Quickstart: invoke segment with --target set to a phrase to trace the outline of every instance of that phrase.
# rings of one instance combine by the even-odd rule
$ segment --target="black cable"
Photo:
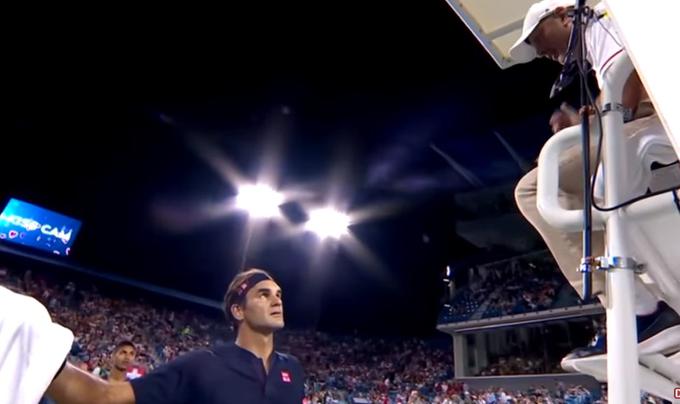
[[[580,268],[583,280],[583,291],[584,301],[589,302],[592,297],[592,210],[588,207],[592,206],[592,199],[588,182],[591,178],[590,171],[590,127],[589,116],[581,109],[587,105],[585,89],[588,85],[587,76],[578,73],[580,88],[580,107],[581,135],[583,159],[582,167],[584,180],[583,187],[583,202],[585,207],[583,211],[583,218],[584,226],[582,232],[582,262]],[[579,71],[583,70],[583,61],[586,57],[585,38],[585,27],[588,19],[589,9],[584,6],[584,2],[579,1],[573,20],[572,36],[576,41],[575,45],[574,64]]]

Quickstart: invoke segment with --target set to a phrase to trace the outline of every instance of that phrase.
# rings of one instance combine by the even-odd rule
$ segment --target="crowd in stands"
[[[452,301],[444,305],[444,309],[440,316],[440,322],[446,323],[464,321],[468,319],[479,307],[484,300],[488,297],[488,288],[483,288],[480,290],[473,291],[467,287],[457,294]]]
[[[467,384],[458,382],[443,382],[435,385],[435,393],[428,397],[414,390],[407,394],[398,393],[394,397],[384,394],[378,395],[377,399],[357,402],[382,404],[387,403],[422,404],[533,404],[540,403],[563,404],[597,404],[606,403],[606,399],[595,399],[590,391],[581,386],[571,386],[567,387],[559,385],[552,389],[548,389],[544,386],[530,388],[525,391],[512,391],[501,388],[471,389]],[[307,402],[311,404],[334,403],[346,403],[347,401],[338,400],[332,395],[319,395],[312,398]]]
[[[533,311],[545,310],[551,308],[555,300],[559,288],[567,283],[550,260],[513,260],[505,273],[503,287],[498,290],[496,295],[491,297],[484,314],[484,318],[515,314]]]
[[[312,395],[312,400],[329,394],[338,398],[349,394],[349,400],[366,399],[372,402],[383,402],[387,396],[400,397],[405,402],[405,398],[412,394],[424,397],[434,397],[438,384],[453,378],[453,366],[450,351],[429,346],[423,340],[411,339],[390,339],[329,336],[322,333],[291,333],[283,336],[283,350],[297,353],[307,372],[308,387]]]
[[[459,289],[449,303],[445,304],[445,308],[442,314],[442,322],[454,322],[467,320],[479,307],[498,287],[501,281],[502,274],[499,268],[487,267],[482,269],[476,268],[472,269],[468,285]]]
[[[453,379],[453,366],[450,350],[434,346],[421,339],[407,339],[363,338],[356,335],[341,337],[313,331],[283,331],[277,337],[277,349],[294,354],[301,360],[307,374],[305,402],[309,404],[352,403],[409,404],[432,403],[445,404],[468,403],[596,403],[590,392],[579,386],[566,388],[558,386],[550,391],[544,387],[521,392],[512,392],[497,388],[476,390]],[[101,293],[92,285],[84,287],[73,282],[59,282],[34,275],[29,271],[19,273],[0,268],[0,284],[38,299],[48,308],[54,320],[72,329],[76,337],[69,360],[88,372],[107,367],[110,352],[121,339],[130,339],[136,344],[138,364],[147,372],[187,352],[231,340],[233,335],[224,321],[219,318],[186,310],[172,310],[138,300]]]
[[[543,359],[535,356],[531,357],[517,356],[510,356],[508,357],[501,357],[496,360],[490,365],[481,370],[478,374],[480,376],[518,375],[519,374],[535,374],[558,373],[564,372],[560,365],[559,361],[552,363],[551,369],[547,369]]]
[[[177,311],[160,308],[141,301],[120,297],[104,296],[98,292],[96,287],[82,288],[71,282],[59,285],[48,281],[41,277],[35,277],[28,271],[20,277],[6,278],[3,284],[20,290],[42,302],[48,309],[54,321],[66,326],[73,331],[75,339],[69,360],[87,371],[104,366],[112,350],[119,341],[125,339],[131,340],[137,347],[139,365],[148,370],[194,349],[208,346],[215,342],[213,336],[221,334],[223,339],[228,331],[226,325],[192,313],[187,310]]]
[[[562,287],[569,288],[551,256],[547,253],[542,253],[498,262],[472,268],[468,284],[458,288],[452,299],[444,305],[440,318],[440,322],[458,322],[468,320],[479,310],[484,310],[479,318],[488,318],[544,310],[552,308]],[[573,290],[568,297],[569,303],[575,305],[580,303],[577,295]]]

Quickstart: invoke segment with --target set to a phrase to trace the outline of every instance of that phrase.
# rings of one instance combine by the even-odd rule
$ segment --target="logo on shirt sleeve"
[[[281,377],[283,382],[286,383],[291,383],[291,379],[292,380],[290,372],[286,371],[281,371]]]

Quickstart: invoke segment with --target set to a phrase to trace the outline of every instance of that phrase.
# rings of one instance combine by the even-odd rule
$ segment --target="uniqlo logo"
[[[286,383],[291,383],[291,378],[290,373],[286,371],[282,371],[281,373],[282,381]]]
[[[679,399],[680,399],[680,388],[675,388],[674,391],[674,398]]]

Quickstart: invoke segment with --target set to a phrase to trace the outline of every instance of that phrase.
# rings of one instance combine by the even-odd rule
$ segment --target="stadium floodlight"
[[[309,214],[309,219],[306,224],[306,229],[313,232],[321,238],[339,238],[348,233],[348,227],[350,224],[350,219],[348,215],[331,208],[322,208],[320,209],[312,210]]]
[[[236,198],[236,206],[240,209],[247,211],[250,216],[256,218],[273,218],[279,214],[279,207],[284,201],[284,196],[269,186],[264,184],[257,184],[253,185],[244,185],[239,188]]]

